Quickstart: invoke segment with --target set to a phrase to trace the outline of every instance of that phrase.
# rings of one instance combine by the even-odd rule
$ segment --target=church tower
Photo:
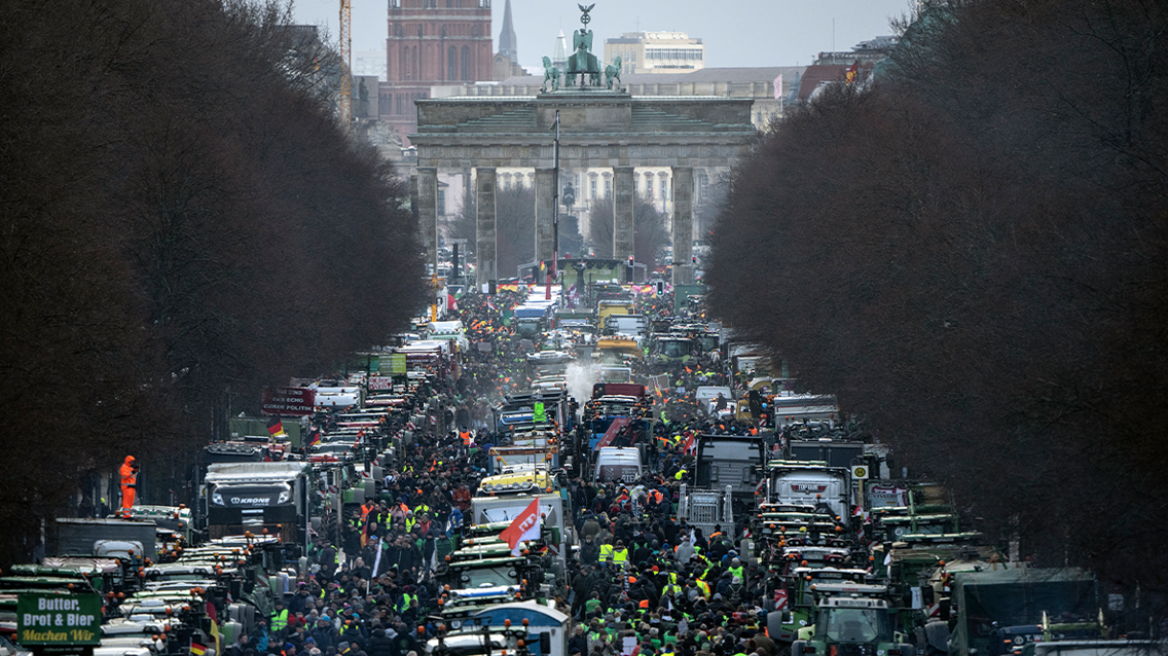
[[[499,39],[499,54],[507,56],[512,64],[518,64],[517,47],[517,38],[513,27],[512,18],[511,4],[510,0],[506,0],[505,5],[503,23]]]
[[[379,85],[379,108],[382,120],[403,138],[403,145],[409,141],[404,138],[417,130],[417,115],[414,100],[428,98],[432,86],[467,83],[491,80],[493,76],[491,0],[388,0],[388,17],[386,50],[387,80]]]
[[[527,74],[518,64],[517,39],[513,24],[510,0],[506,0],[502,27],[500,32],[498,49],[494,56],[492,76],[495,81],[502,81],[514,76]]]

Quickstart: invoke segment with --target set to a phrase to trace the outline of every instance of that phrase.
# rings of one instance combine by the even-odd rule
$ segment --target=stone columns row
[[[693,234],[693,203],[694,173],[692,167],[672,167],[672,191],[673,205],[672,228],[673,252],[672,285],[687,285],[693,282],[692,250]],[[613,257],[622,260],[634,255],[635,211],[635,182],[634,167],[614,167],[614,230]]]
[[[692,167],[672,167],[673,216],[672,221],[673,255],[673,285],[692,285],[693,275],[692,257],[694,173]],[[480,283],[498,279],[496,239],[496,168],[476,168],[475,195],[477,203],[477,235],[476,246],[477,276]],[[613,258],[623,260],[634,254],[635,212],[635,167],[614,167],[614,199]],[[419,167],[417,172],[415,205],[428,265],[437,268],[437,168]],[[553,253],[554,172],[550,169],[537,169],[535,179],[535,240],[537,260],[551,259]]]
[[[477,204],[476,243],[477,278],[480,284],[498,279],[496,268],[496,168],[476,168],[475,194]],[[423,246],[426,252],[426,265],[436,271],[438,263],[437,244],[438,240],[437,194],[438,190],[437,168],[418,167],[416,177],[411,178],[411,201],[416,213]]]

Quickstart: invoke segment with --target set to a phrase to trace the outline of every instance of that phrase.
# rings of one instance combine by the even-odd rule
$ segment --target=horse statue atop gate
[[[606,80],[607,89],[619,91],[620,89],[622,65],[623,64],[622,57],[618,55],[612,63],[606,67],[604,72]]]
[[[544,70],[544,75],[543,84],[541,88],[542,92],[548,92],[548,83],[551,82],[551,90],[555,91],[559,89],[560,81],[560,72],[558,68],[553,66],[549,57],[545,56],[542,59]]]

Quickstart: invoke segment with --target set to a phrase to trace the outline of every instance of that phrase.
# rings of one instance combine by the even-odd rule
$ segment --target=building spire
[[[517,49],[517,38],[513,26],[510,0],[506,0],[503,22],[499,39],[499,53],[508,57],[513,64],[518,64]]]
[[[565,70],[567,60],[568,56],[567,51],[566,39],[562,29],[561,29],[555,43],[552,58],[552,64],[561,70]]]

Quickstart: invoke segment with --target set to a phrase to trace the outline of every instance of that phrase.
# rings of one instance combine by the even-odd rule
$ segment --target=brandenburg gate
[[[548,68],[544,92],[534,96],[469,96],[418,100],[418,132],[409,138],[417,148],[417,210],[429,263],[436,265],[438,236],[437,196],[439,171],[474,171],[477,212],[476,251],[479,283],[500,278],[496,266],[496,168],[534,168],[536,261],[553,257],[553,141],[556,112],[560,118],[560,166],[572,169],[612,168],[613,258],[624,259],[634,254],[634,197],[636,167],[667,167],[671,169],[673,212],[671,217],[674,285],[692,283],[694,168],[730,168],[744,155],[756,133],[751,121],[752,99],[695,96],[677,97],[635,97],[619,89],[619,67],[610,67],[607,85],[601,85],[599,71],[574,68],[575,59],[569,64],[568,83],[560,87],[558,70]],[[574,37],[582,62],[591,41],[591,30]]]

